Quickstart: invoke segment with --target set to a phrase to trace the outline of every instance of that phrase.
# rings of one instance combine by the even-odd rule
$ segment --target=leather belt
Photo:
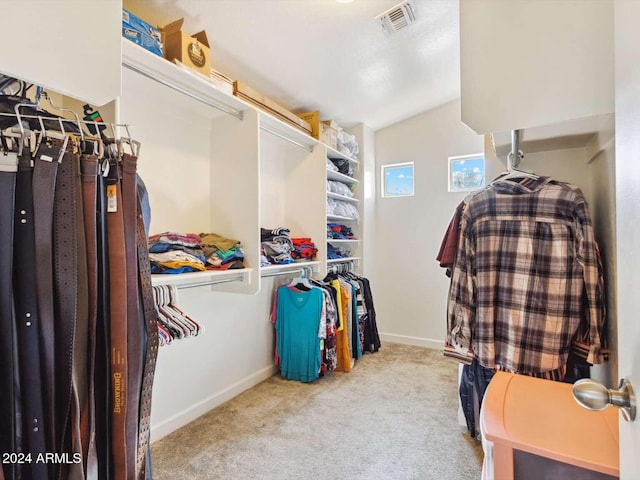
[[[71,452],[75,457],[82,459],[78,462],[72,462],[69,466],[69,480],[81,480],[85,479],[86,461],[86,451],[88,447],[88,414],[87,410],[89,394],[88,360],[89,348],[89,296],[88,281],[87,248],[84,221],[83,194],[80,179],[80,159],[78,155],[70,155],[73,163],[75,205],[76,209],[74,217],[75,225],[77,265],[76,317],[75,336],[73,352],[72,387],[71,432]]]
[[[96,323],[96,341],[94,378],[95,400],[95,411],[101,413],[96,415],[96,431],[95,439],[98,458],[98,479],[103,480],[110,480],[112,475],[111,418],[110,411],[111,389],[111,373],[109,340],[110,336],[110,307],[109,274],[106,201],[106,186],[107,180],[101,173],[97,180],[97,258],[98,276],[97,281],[98,305]],[[101,164],[103,170],[108,167],[108,160],[104,159]]]
[[[158,334],[157,321],[158,317],[153,295],[147,239],[145,232],[141,206],[138,202],[137,215],[137,246],[140,287],[144,316],[146,340],[142,388],[140,403],[140,421],[139,425],[136,470],[138,474],[138,480],[152,477],[149,458],[150,421],[153,381],[158,350]]]
[[[90,155],[82,155],[80,161],[85,237],[87,256],[88,304],[88,326],[89,346],[87,368],[87,376],[89,381],[87,401],[83,409],[83,415],[81,419],[81,432],[83,448],[83,459],[86,463],[85,475],[88,480],[98,479],[98,456],[96,446],[96,438],[95,381],[94,376],[95,368],[97,326],[98,292],[97,205],[97,180],[99,171],[97,157]]]
[[[5,154],[0,151],[0,245],[4,246],[0,250],[0,329],[2,333],[0,339],[0,404],[0,451],[9,453],[16,452],[16,430],[15,419],[20,417],[17,415],[14,388],[15,368],[14,355],[15,327],[13,315],[12,280],[14,217],[14,207],[17,161],[17,157],[14,153]],[[2,464],[0,468],[0,480],[4,470],[4,477],[8,480],[13,480],[15,476],[15,464]]]
[[[127,478],[131,480],[136,479],[136,461],[139,414],[139,406],[143,365],[143,328],[142,319],[139,313],[138,270],[136,248],[137,211],[136,174],[136,166],[137,160],[135,156],[124,153],[121,160],[122,168],[122,203],[127,273],[126,271],[127,307],[127,358],[128,380],[127,396],[126,433],[127,441],[126,445],[128,464]]]
[[[111,437],[113,465],[112,479],[117,480],[126,480],[129,469],[129,462],[134,460],[127,457],[126,433],[127,391],[128,387],[127,360],[127,303],[136,299],[127,299],[126,276],[127,268],[125,250],[125,237],[121,188],[119,180],[119,166],[113,161],[110,168],[110,172],[107,184],[107,220],[109,271],[110,309],[111,384],[111,405],[110,405],[112,433]]]
[[[54,213],[54,242],[56,309],[55,343],[57,428],[59,453],[69,453],[74,451],[79,427],[79,403],[86,387],[78,376],[80,369],[86,369],[82,364],[82,358],[86,356],[86,324],[87,320],[86,295],[86,259],[79,180],[79,159],[77,154],[66,152],[59,167],[56,185]],[[67,464],[56,464],[58,468],[57,478],[67,478],[69,469]]]
[[[41,367],[38,329],[39,318],[36,290],[32,287],[36,284],[35,243],[32,184],[31,152],[27,149],[19,159],[16,186],[14,249],[14,272],[19,272],[14,278],[13,286],[14,296],[14,307],[18,336],[18,356],[20,368],[20,386],[23,403],[22,425],[26,446],[25,453],[30,453],[33,459],[46,452],[46,428],[43,411]],[[46,463],[33,462],[22,466],[22,479],[49,479]]]
[[[55,411],[55,384],[54,345],[55,331],[53,281],[53,251],[52,247],[53,229],[54,196],[58,165],[58,160],[61,154],[60,148],[43,145],[39,148],[34,161],[33,173],[35,246],[36,268],[36,288],[38,299],[40,346],[41,351],[43,384],[44,420],[46,427],[47,452],[58,452],[58,444],[56,440]],[[48,467],[53,475],[53,463]]]

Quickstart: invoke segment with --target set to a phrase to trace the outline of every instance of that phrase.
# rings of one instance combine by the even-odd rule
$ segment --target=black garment
[[[373,296],[370,283],[368,279],[363,277],[357,277],[363,284],[363,292],[366,310],[367,311],[365,321],[365,349],[372,353],[379,351],[381,344],[377,327],[375,307],[374,308]]]
[[[459,394],[468,430],[473,438],[477,435],[479,425],[479,414],[485,392],[489,384],[495,373],[493,369],[489,369],[480,365],[476,358],[471,365],[464,365],[459,387]]]

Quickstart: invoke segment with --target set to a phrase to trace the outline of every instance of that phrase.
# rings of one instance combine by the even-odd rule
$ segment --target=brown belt
[[[140,422],[139,426],[136,468],[139,480],[151,477],[151,472],[146,472],[146,461],[148,453],[150,434],[150,421],[153,381],[158,350],[157,310],[154,302],[147,242],[141,208],[138,202],[137,215],[137,246],[140,287],[144,312],[146,343],[141,397],[140,402]]]
[[[94,377],[95,365],[97,326],[98,278],[97,227],[97,193],[98,161],[95,156],[83,155],[80,159],[85,236],[87,255],[88,291],[88,326],[89,346],[87,368],[87,376],[89,381],[87,401],[82,410],[83,414],[81,420],[81,433],[83,449],[83,459],[86,463],[85,475],[88,480],[98,480],[98,459],[96,446],[95,389]]]
[[[128,463],[134,459],[127,458],[126,431],[127,392],[128,388],[127,361],[127,303],[136,299],[127,299],[126,276],[127,267],[126,263],[124,221],[121,188],[119,181],[119,166],[113,161],[107,185],[107,221],[108,239],[110,307],[111,381],[111,402],[112,436],[111,441],[112,447],[113,469],[112,476],[113,480],[127,480]]]
[[[47,429],[47,450],[51,452],[57,452],[59,447],[56,436],[55,413],[55,355],[54,348],[55,328],[53,282],[53,250],[52,246],[54,198],[60,148],[56,147],[41,146],[36,155],[33,172],[35,246],[36,268],[36,289],[38,297],[38,306],[40,318],[40,345],[42,362],[44,419]],[[53,474],[53,465],[50,465],[50,474]]]
[[[136,180],[136,157],[125,153],[122,157],[122,204],[127,272],[126,271],[127,305],[127,359],[128,379],[127,398],[126,431],[127,442],[126,446],[128,463],[127,478],[131,480],[136,480],[136,452],[138,431],[139,409],[143,363],[143,357],[142,346],[143,342],[142,321],[139,311],[138,271],[136,249],[137,207]]]

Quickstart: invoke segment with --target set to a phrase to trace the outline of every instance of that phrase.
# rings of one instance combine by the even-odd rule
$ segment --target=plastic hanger
[[[307,289],[305,290],[307,291],[312,290],[313,286],[309,281],[305,274],[305,270],[303,269],[301,274],[299,278],[294,278],[289,285],[289,286],[297,288],[301,290]],[[300,287],[305,287],[303,288]]]

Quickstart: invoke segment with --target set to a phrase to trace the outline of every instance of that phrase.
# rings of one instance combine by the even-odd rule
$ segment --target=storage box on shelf
[[[122,36],[127,39],[141,46],[147,50],[161,57],[163,56],[163,45],[161,31],[157,28],[149,24],[125,9],[122,9]]]
[[[189,36],[181,30],[185,18],[181,18],[163,27],[162,31],[164,47],[164,56],[167,60],[172,61],[176,59],[185,65],[207,76],[210,75],[211,69],[210,48],[206,33],[204,30]]]
[[[283,121],[311,135],[311,127],[309,123],[300,118],[268,97],[265,96],[255,89],[240,81],[234,81],[234,95],[240,98],[254,106],[271,114]]]
[[[336,122],[328,121],[320,122],[320,111],[318,110],[300,113],[296,114],[310,124],[311,128],[311,135],[327,146],[333,149],[337,148],[337,136],[338,132]]]

